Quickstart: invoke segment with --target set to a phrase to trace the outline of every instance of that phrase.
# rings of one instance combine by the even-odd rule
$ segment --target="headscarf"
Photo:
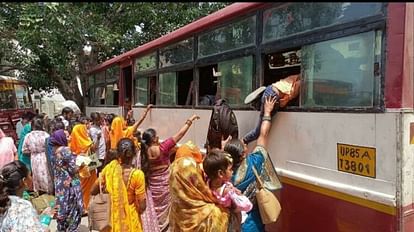
[[[118,116],[114,118],[111,125],[110,138],[111,145],[111,149],[116,149],[117,147],[118,142],[123,138],[129,138],[134,141],[135,145],[138,147],[137,141],[133,134],[133,127],[131,126],[127,127],[125,122],[123,118]]]
[[[22,151],[24,140],[26,137],[31,131],[31,123],[27,123],[23,128],[20,134],[20,138],[18,146],[18,151],[17,149],[18,155],[18,159],[21,161],[31,170],[31,161],[30,156],[23,155],[23,151]]]
[[[192,141],[188,141],[188,142],[180,146],[176,152],[175,160],[182,157],[191,157],[199,164],[203,162],[203,156],[200,151],[198,147]]]
[[[50,144],[57,146],[67,146],[68,144],[67,138],[65,133],[63,129],[61,129],[52,133],[52,135],[50,137]]]
[[[69,144],[69,147],[73,153],[77,155],[82,153],[86,153],[92,144],[93,143],[90,137],[89,137],[86,125],[82,124],[78,124],[73,127]]]
[[[6,136],[2,129],[0,129],[0,139],[5,138],[3,137],[7,137]]]
[[[203,178],[202,171],[193,158],[189,157],[184,157],[176,160],[171,164],[171,172],[169,180],[169,185],[171,197],[171,208],[169,216],[170,228],[173,231],[203,231],[208,232],[223,231],[227,231],[229,214],[228,210],[216,204],[217,202],[210,189]]]

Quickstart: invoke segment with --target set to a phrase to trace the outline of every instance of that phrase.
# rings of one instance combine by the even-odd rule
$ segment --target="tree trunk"
[[[84,106],[82,97],[77,86],[77,82],[75,77],[68,83],[64,80],[62,76],[59,75],[54,68],[50,68],[48,71],[49,78],[50,78],[56,82],[58,90],[59,90],[63,97],[67,100],[71,100],[75,101],[77,105],[78,105],[82,112],[84,112]]]
[[[58,89],[62,95],[66,100],[72,100],[76,102],[82,112],[85,113],[85,108],[87,104],[87,86],[84,85],[88,82],[88,77],[85,73],[93,67],[93,66],[97,65],[97,53],[91,52],[90,56],[86,56],[80,53],[78,55],[78,70],[73,72],[73,78],[69,82],[62,77],[62,76],[58,74],[55,68],[49,68],[48,73],[49,77],[56,82]],[[80,76],[82,91],[84,96],[82,96],[78,86],[76,76]]]

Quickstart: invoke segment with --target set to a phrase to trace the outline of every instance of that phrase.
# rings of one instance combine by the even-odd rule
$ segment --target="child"
[[[233,173],[232,166],[233,166],[233,162],[230,154],[227,153],[218,149],[212,149],[204,159],[203,163],[203,167],[204,171],[208,177],[208,184],[213,194],[217,199],[218,202],[224,207],[233,209],[234,213],[244,212],[245,213],[252,209],[252,204],[249,199],[245,196],[241,194],[240,190],[234,187],[230,181]],[[233,227],[234,221],[229,223]],[[230,221],[234,220],[233,215]],[[238,226],[240,228],[240,222]],[[234,231],[233,229],[228,231]]]
[[[251,103],[261,95],[260,104],[260,116],[259,121],[256,127],[245,135],[242,140],[246,145],[255,140],[259,137],[261,125],[263,119],[264,109],[264,103],[267,96],[276,97],[277,102],[271,114],[272,118],[276,114],[279,107],[283,108],[293,99],[297,97],[299,93],[300,84],[300,80],[299,75],[291,75],[272,84],[266,87],[262,86],[248,95],[245,100],[245,104]],[[265,120],[271,120],[271,118],[266,118]]]

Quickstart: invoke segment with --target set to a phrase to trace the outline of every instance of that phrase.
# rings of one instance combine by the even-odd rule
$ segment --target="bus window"
[[[157,89],[156,80],[156,76],[153,76],[149,77],[149,90],[150,104],[151,104],[155,105],[156,103]]]
[[[27,86],[23,85],[15,84],[15,91],[17,103],[17,107],[20,109],[23,109],[32,107],[32,106],[29,100],[29,94]]]
[[[151,104],[155,105],[156,103],[156,76],[152,76],[146,77],[137,76],[135,80],[135,105],[137,106],[141,106],[149,104]]]
[[[375,31],[368,32],[318,43],[302,47],[303,76],[304,82],[302,86],[304,96],[300,99],[302,107],[324,106],[347,107],[372,107],[374,103],[375,83],[374,77],[375,49]]]
[[[140,106],[147,105],[148,103],[148,96],[149,98],[148,90],[149,88],[148,77],[139,77],[135,79],[135,105]]]
[[[215,101],[215,97],[217,92],[217,76],[213,75],[213,70],[217,70],[217,64],[213,64],[215,65],[211,65],[199,68],[199,105],[213,105]]]
[[[300,49],[292,49],[285,52],[280,52],[272,53],[265,55],[264,70],[264,80],[263,85],[267,86],[291,75],[300,74],[301,70],[301,53]],[[290,101],[287,106],[299,106],[299,97]]]
[[[1,82],[3,83],[0,83],[0,109],[12,109],[16,108],[16,102],[14,94],[14,88],[12,83],[5,82]]]
[[[263,42],[265,43],[293,35],[298,34],[319,28],[337,24],[344,23],[375,15],[380,14],[381,13],[382,3],[357,3],[341,2],[329,3],[325,2],[321,3],[309,2],[299,3],[288,4],[265,10],[263,20]]]
[[[226,99],[230,105],[235,106],[239,106],[244,105],[244,99],[252,90],[253,66],[253,56],[248,56],[239,58],[218,63],[218,70],[221,74],[219,78],[219,86],[218,90],[221,98]]]
[[[177,95],[178,105],[192,105],[192,96],[193,71],[191,68],[190,70],[186,70],[177,72],[177,91],[178,89]]]
[[[166,73],[163,73],[159,75],[159,103],[160,105],[169,106],[173,106],[177,104],[177,77],[176,72],[170,72]]]
[[[98,86],[91,89],[94,91],[94,95],[93,102],[92,100],[94,106],[103,105],[105,105],[105,93],[106,95],[105,87],[103,86]]]

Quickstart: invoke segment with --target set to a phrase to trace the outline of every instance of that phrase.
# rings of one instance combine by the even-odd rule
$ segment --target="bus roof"
[[[120,63],[126,60],[134,57],[140,54],[145,55],[145,53],[174,42],[177,42],[188,37],[190,35],[201,31],[205,29],[216,25],[222,22],[247,13],[255,10],[261,7],[267,3],[234,3],[213,13],[195,21],[184,26],[174,31],[163,36],[122,54],[115,57],[106,61],[95,67],[87,73],[90,74],[95,73],[105,69],[117,63]]]
[[[0,75],[0,81],[4,81],[17,82],[28,83],[24,80],[20,79],[16,77],[8,76]]]

